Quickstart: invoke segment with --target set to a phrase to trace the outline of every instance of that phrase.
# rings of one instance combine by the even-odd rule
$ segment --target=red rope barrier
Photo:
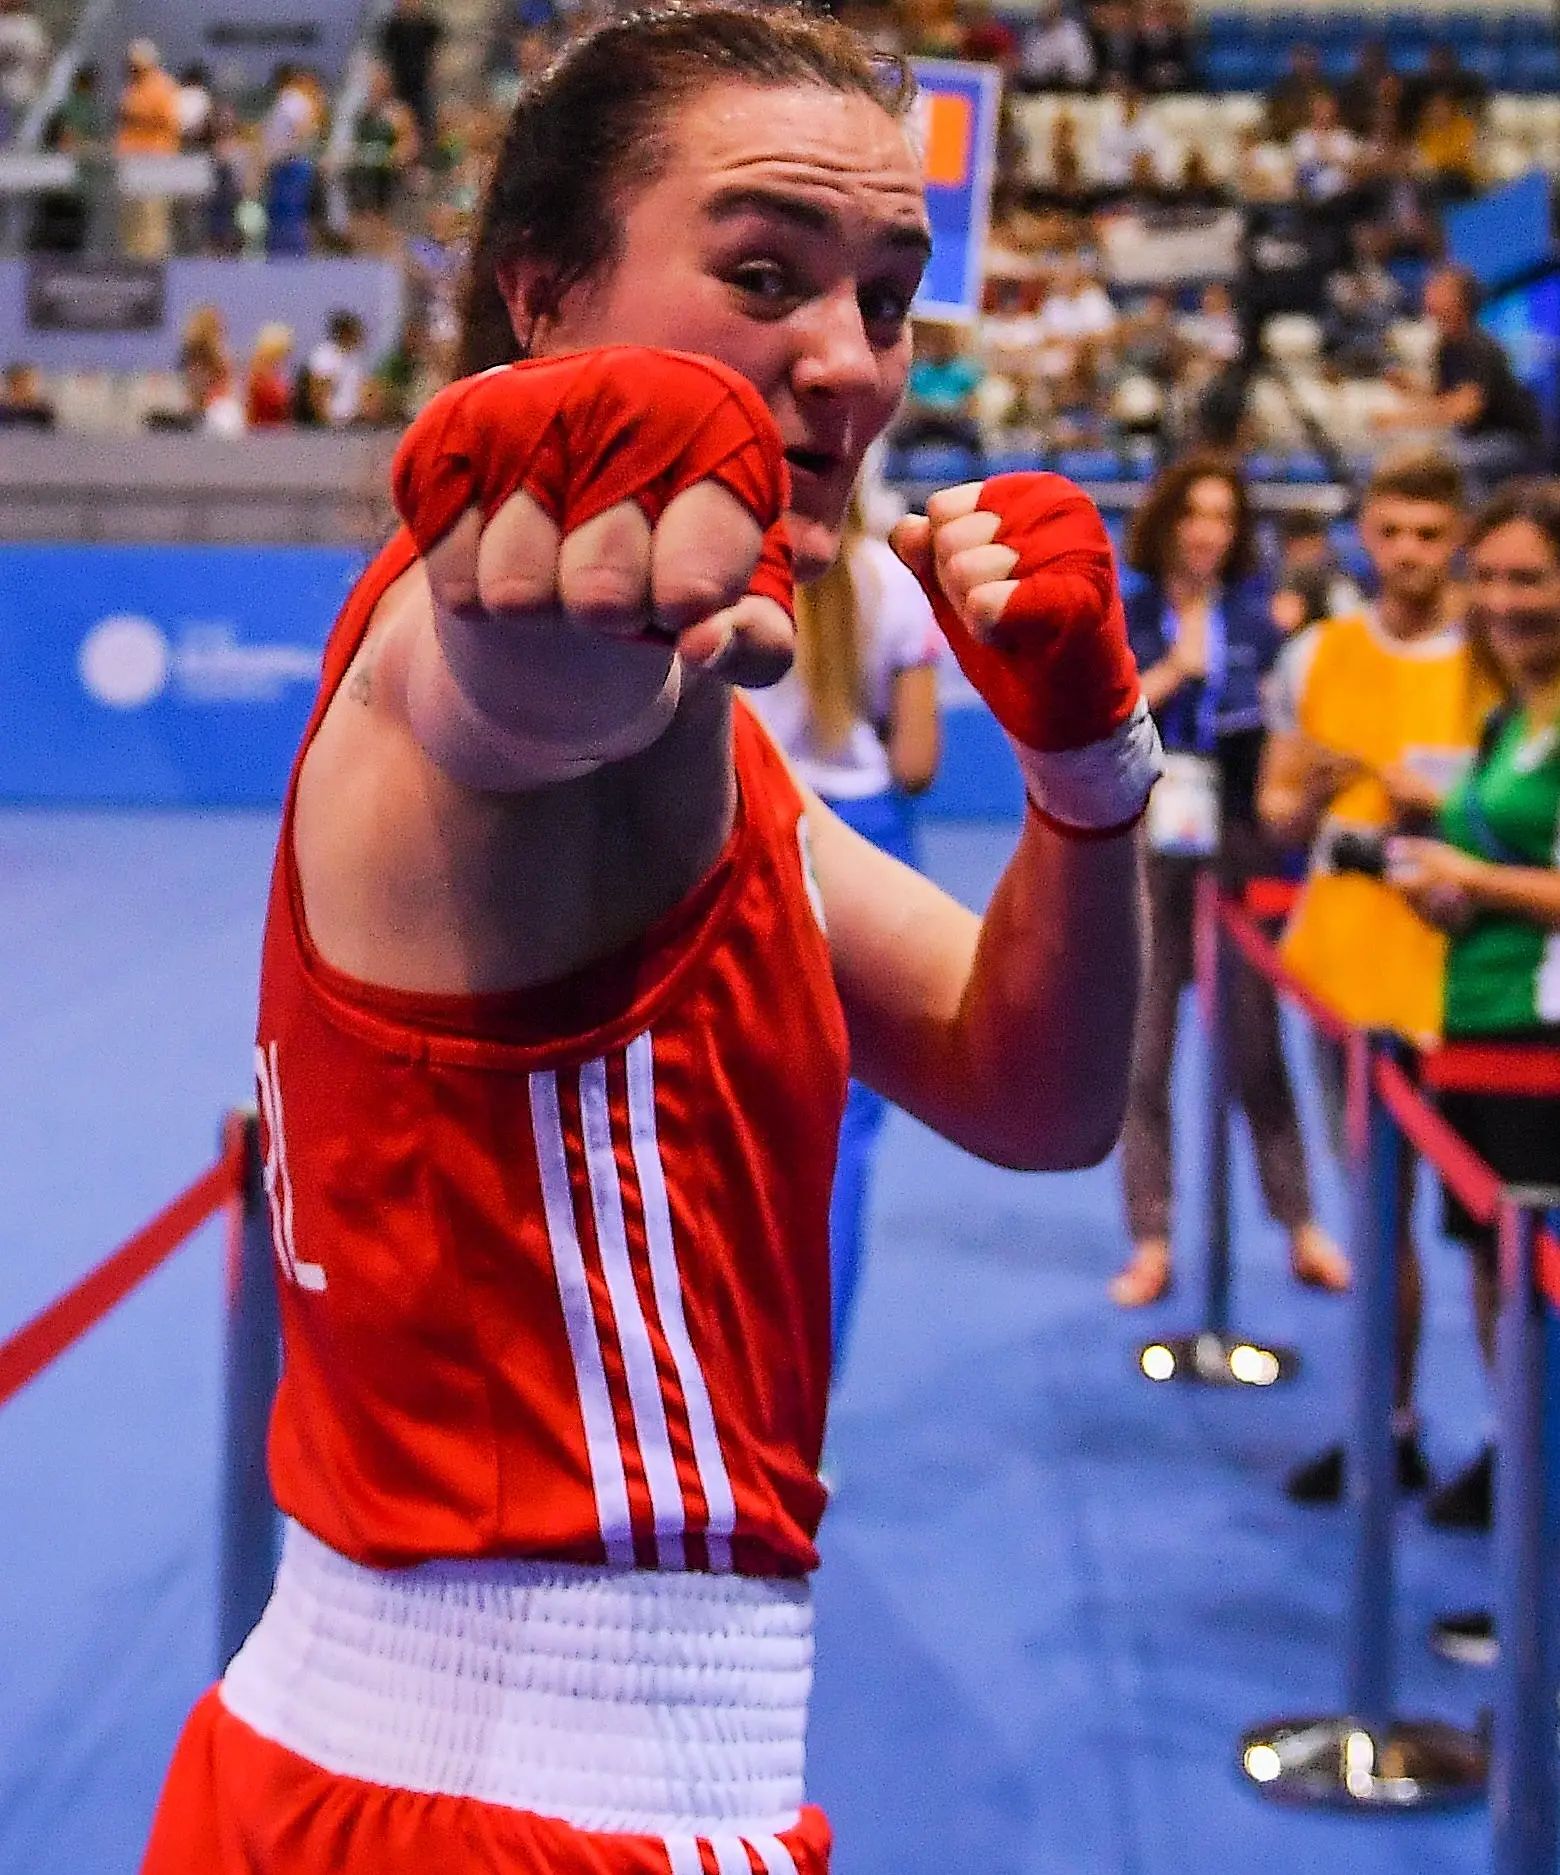
[[[231,1149],[167,1207],[73,1287],[0,1345],[0,1407],[4,1404],[93,1327],[225,1203],[233,1203],[242,1191],[243,1161],[241,1145]]]
[[[1225,899],[1219,903],[1219,914],[1228,934],[1254,968],[1266,976],[1286,995],[1304,1009],[1318,1029],[1340,1044],[1347,1044],[1352,1026],[1319,999],[1311,989],[1294,976],[1283,962],[1275,946],[1256,926],[1251,917],[1235,903]]]
[[[1403,1133],[1433,1167],[1440,1178],[1476,1220],[1485,1224],[1495,1223],[1499,1209],[1503,1182],[1425,1098],[1400,1066],[1390,1059],[1377,1059],[1374,1070],[1376,1090]]]
[[[1493,1043],[1451,1043],[1425,1053],[1421,1061],[1421,1083],[1445,1091],[1498,1093],[1503,1095],[1548,1098],[1560,1097],[1560,1049]]]
[[[1553,1231],[1543,1230],[1538,1234],[1536,1280],[1541,1294],[1552,1308],[1560,1309],[1560,1240]]]

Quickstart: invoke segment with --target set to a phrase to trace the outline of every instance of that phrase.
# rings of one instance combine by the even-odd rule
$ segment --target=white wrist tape
[[[1154,783],[1163,771],[1164,759],[1158,732],[1146,703],[1141,698],[1130,716],[1108,737],[1074,750],[1037,751],[1011,738],[1031,801],[1048,817],[1081,830],[1105,829],[1129,824],[1142,812]]]

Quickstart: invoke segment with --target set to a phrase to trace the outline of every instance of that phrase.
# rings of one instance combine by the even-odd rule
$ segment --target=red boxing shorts
[[[777,1836],[670,1837],[601,1833],[576,1828],[563,1821],[472,1799],[390,1788],[335,1774],[264,1738],[228,1711],[215,1687],[196,1705],[176,1749],[154,1823],[141,1875],[402,1875],[827,1875],[832,1835],[822,1811],[804,1805],[795,1826]]]

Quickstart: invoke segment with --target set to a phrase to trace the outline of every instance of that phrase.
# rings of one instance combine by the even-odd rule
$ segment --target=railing
[[[228,1115],[217,1160],[136,1234],[0,1345],[0,1408],[62,1356],[156,1270],[219,1210],[228,1216],[225,1420],[217,1671],[222,1671],[263,1610],[275,1570],[278,1523],[264,1467],[266,1428],[280,1369],[280,1346],[269,1223],[258,1144],[258,1122],[253,1112]]]
[[[1189,1351],[1180,1379],[1270,1381],[1281,1376],[1229,1332],[1229,1082],[1225,1071],[1232,971],[1242,959],[1346,1050],[1355,1326],[1353,1393],[1346,1463],[1354,1542],[1343,1712],[1272,1720],[1247,1732],[1241,1744],[1241,1767],[1261,1791],[1285,1801],[1357,1810],[1414,1811],[1491,1796],[1494,1875],[1554,1875],[1560,1842],[1560,1756],[1556,1733],[1560,1639],[1554,1614],[1560,1457],[1560,1191],[1507,1187],[1426,1099],[1425,1088],[1546,1096],[1560,1095],[1560,1052],[1505,1046],[1450,1045],[1423,1054],[1411,1076],[1405,1046],[1396,1036],[1350,1027],[1289,972],[1258,918],[1283,911],[1290,894],[1263,881],[1242,903],[1222,895],[1210,877],[1199,907],[1199,980],[1209,1040],[1210,1133],[1222,1146],[1210,1147],[1204,1327],[1158,1347]],[[1400,1157],[1411,1144],[1477,1221],[1498,1227],[1500,1287],[1496,1382],[1498,1417],[1494,1604],[1500,1655],[1490,1742],[1437,1721],[1402,1719],[1395,1711],[1393,1629],[1396,1463],[1392,1424],[1397,1265],[1405,1190]],[[1200,1338],[1215,1352],[1199,1369],[1194,1353]],[[1227,1371],[1245,1346],[1248,1372],[1231,1376]],[[1142,1354],[1145,1373],[1156,1374],[1152,1346]]]

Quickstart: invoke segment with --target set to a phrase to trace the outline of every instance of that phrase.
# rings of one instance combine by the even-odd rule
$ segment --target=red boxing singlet
[[[266,1182],[281,1291],[285,1370],[272,1421],[269,1461],[278,1505],[337,1553],[377,1569],[442,1557],[523,1557],[632,1567],[793,1574],[811,1569],[825,1494],[817,1479],[830,1365],[827,1214],[847,1072],[847,1041],[809,866],[803,800],[766,736],[739,702],[734,716],[738,822],[714,870],[682,904],[624,953],[552,986],[472,997],[416,995],[361,984],[326,964],[307,937],[292,837],[298,767],[289,789],[265,932],[257,1052]],[[376,602],[415,557],[403,534],[368,569],[332,634],[305,750],[363,638]]]

